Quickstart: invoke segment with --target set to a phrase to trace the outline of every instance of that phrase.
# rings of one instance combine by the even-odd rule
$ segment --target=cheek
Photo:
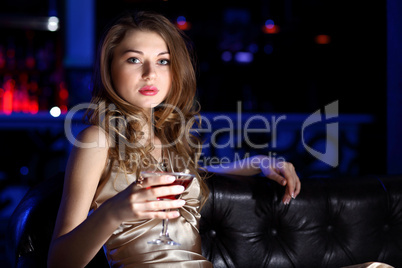
[[[117,93],[118,92],[125,88],[124,87],[125,81],[127,81],[127,80],[123,71],[116,68],[112,68],[111,71],[111,80],[113,87]]]

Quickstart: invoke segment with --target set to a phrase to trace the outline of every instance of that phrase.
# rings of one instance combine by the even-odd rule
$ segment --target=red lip
[[[156,88],[158,87],[152,86],[146,86],[142,87],[139,91],[142,95],[149,96],[153,96],[155,95],[160,91]]]

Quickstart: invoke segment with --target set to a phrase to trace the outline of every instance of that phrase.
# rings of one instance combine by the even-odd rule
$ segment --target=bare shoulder
[[[75,228],[86,219],[96,192],[97,187],[108,159],[108,149],[107,134],[100,128],[95,126],[91,126],[81,131],[77,136],[68,160],[66,170],[62,197],[57,222],[54,233],[54,237],[58,237],[69,232]]]
[[[91,125],[80,132],[77,137],[75,144],[76,147],[87,148],[103,148],[108,149],[109,147],[110,142],[107,134],[101,127],[93,125]]]
[[[80,177],[89,179],[89,177],[99,181],[100,173],[104,168],[107,162],[109,145],[108,137],[104,130],[96,126],[89,126],[79,133],[76,138],[73,149],[71,152],[67,166],[67,175],[71,176],[74,178]]]

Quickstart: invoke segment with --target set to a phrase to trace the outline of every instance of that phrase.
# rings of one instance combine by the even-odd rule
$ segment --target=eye
[[[132,57],[127,60],[129,63],[136,63],[134,64],[140,63],[140,60],[138,58]]]
[[[166,59],[162,59],[158,61],[158,64],[163,65],[169,65],[170,64],[170,60]]]

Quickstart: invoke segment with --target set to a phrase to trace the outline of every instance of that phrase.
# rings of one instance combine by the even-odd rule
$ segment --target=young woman
[[[67,165],[63,195],[48,258],[48,267],[84,267],[103,245],[111,267],[165,267],[169,264],[179,267],[213,267],[201,254],[201,241],[198,233],[199,209],[209,193],[198,171],[197,163],[201,148],[196,137],[190,135],[191,122],[198,113],[194,100],[196,88],[195,76],[191,58],[183,35],[167,18],[147,11],[121,16],[106,33],[101,44],[92,101],[93,107],[86,113],[90,126],[80,133]],[[291,164],[284,162],[280,166],[262,165],[268,157],[256,156],[253,162],[260,165],[246,165],[241,168],[234,163],[226,167],[215,168],[209,167],[208,171],[247,175],[263,173],[287,187],[283,202],[288,203],[300,192],[300,182]],[[140,171],[188,171],[197,176],[188,187],[170,185],[175,177],[163,176],[145,179],[140,177]],[[180,240],[181,246],[169,246],[153,245],[146,243],[159,235],[161,228],[161,219],[170,219],[169,230],[176,233]],[[158,197],[181,194],[180,200],[156,201]]]

